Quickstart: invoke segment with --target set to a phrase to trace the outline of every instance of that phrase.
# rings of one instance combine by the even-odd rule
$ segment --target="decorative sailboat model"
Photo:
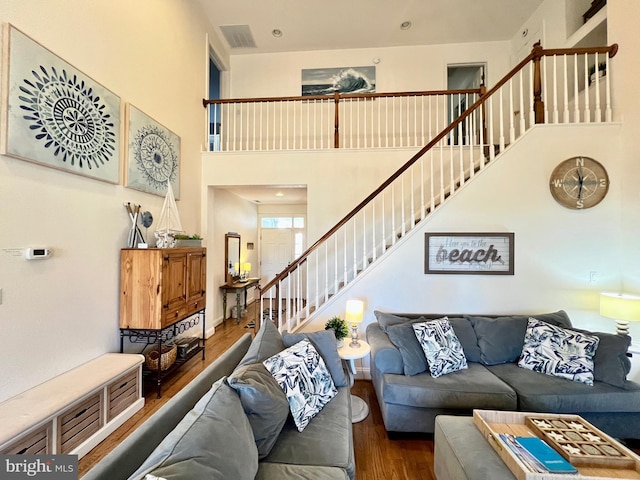
[[[182,227],[171,183],[167,180],[167,192],[161,212],[157,228],[154,234],[156,241],[156,247],[161,248],[174,248],[176,244],[175,234],[184,233]]]

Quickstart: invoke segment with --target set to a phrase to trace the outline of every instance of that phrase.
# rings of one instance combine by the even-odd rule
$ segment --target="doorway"
[[[451,64],[447,66],[447,90],[457,90],[476,89],[485,84],[485,77],[486,63],[469,63],[467,64]],[[470,136],[472,132],[477,139],[480,132],[480,121],[468,119],[462,123],[460,128],[454,129],[449,135],[449,145],[470,145]],[[460,94],[453,95],[448,103],[448,118],[449,124],[456,119],[470,106],[475,102],[476,98],[468,95]]]
[[[302,254],[305,248],[305,240],[306,236],[305,227],[305,217],[301,215],[289,216],[260,216],[260,250],[261,254],[260,265],[261,285],[265,285],[272,280],[294,260]]]
[[[209,105],[209,151],[220,151],[221,109],[220,111],[219,105]],[[221,72],[213,58],[209,58],[209,100],[215,100],[220,99],[220,94]]]

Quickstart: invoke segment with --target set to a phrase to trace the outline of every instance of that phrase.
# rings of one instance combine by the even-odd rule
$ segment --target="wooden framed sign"
[[[503,275],[514,275],[514,233],[425,233],[425,274],[480,274]]]

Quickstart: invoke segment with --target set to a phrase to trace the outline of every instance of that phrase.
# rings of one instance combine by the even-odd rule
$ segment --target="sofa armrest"
[[[404,374],[404,365],[400,352],[393,344],[386,333],[380,327],[378,322],[373,322],[367,326],[366,333],[367,341],[371,348],[371,362],[374,367],[382,373],[400,374]]]

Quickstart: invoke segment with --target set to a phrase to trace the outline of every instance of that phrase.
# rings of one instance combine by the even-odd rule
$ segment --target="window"
[[[304,228],[305,221],[304,217],[262,217],[261,222],[261,228],[279,228],[277,229],[294,228],[299,229]]]

